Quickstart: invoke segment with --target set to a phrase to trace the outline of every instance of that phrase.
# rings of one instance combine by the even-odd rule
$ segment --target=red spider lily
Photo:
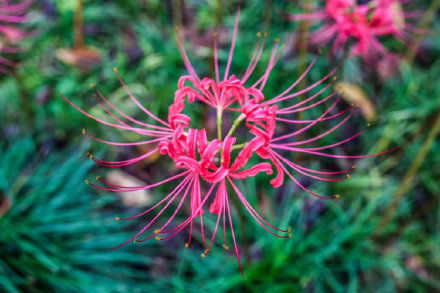
[[[15,25],[27,21],[24,15],[26,11],[33,2],[29,0],[18,3],[12,4],[5,0],[0,0],[0,53],[16,53],[20,51],[17,48],[11,47],[23,38],[26,37],[26,33]],[[1,56],[0,57],[0,72],[4,73],[9,74],[10,72],[9,68],[14,66],[15,64],[11,61]]]
[[[351,41],[355,42],[351,48],[351,54],[356,56],[361,55],[367,63],[376,63],[381,57],[386,59],[391,54],[377,38],[381,36],[392,36],[405,43],[409,39],[410,33],[416,31],[415,27],[406,21],[406,20],[420,16],[420,13],[416,11],[410,12],[403,12],[400,0],[378,0],[372,1],[367,4],[357,4],[355,0],[327,0],[324,9],[318,9],[309,13],[290,15],[289,18],[296,21],[307,20],[320,20],[324,25],[309,34],[311,44],[319,44],[330,43],[333,39],[332,54],[342,53]]]
[[[134,132],[150,138],[139,142],[111,142],[97,138],[83,131],[87,135],[93,139],[111,145],[129,146],[147,144],[157,144],[152,151],[132,159],[121,161],[105,161],[94,158],[91,154],[87,155],[100,165],[108,167],[121,167],[136,163],[157,152],[161,155],[170,158],[181,172],[157,183],[141,186],[129,187],[115,185],[98,177],[103,186],[93,184],[86,180],[89,185],[108,191],[133,191],[141,189],[149,189],[175,180],[179,181],[172,191],[151,208],[137,215],[119,220],[130,220],[147,215],[164,203],[163,208],[135,235],[115,248],[120,247],[132,241],[143,242],[153,238],[160,240],[167,240],[189,227],[189,239],[185,245],[190,246],[195,219],[199,219],[204,252],[201,257],[206,257],[213,245],[221,220],[223,224],[223,248],[228,249],[226,238],[228,221],[239,267],[242,271],[232,220],[229,201],[231,196],[236,196],[250,215],[263,229],[280,238],[291,237],[290,228],[280,229],[268,223],[250,204],[246,196],[241,193],[235,182],[262,173],[273,174],[272,164],[278,173],[270,182],[275,187],[281,186],[285,174],[304,190],[320,198],[333,199],[339,196],[321,196],[304,187],[288,170],[319,180],[330,181],[345,180],[349,178],[348,172],[353,169],[332,171],[313,170],[291,161],[280,152],[299,152],[316,156],[335,158],[363,158],[382,154],[351,156],[335,155],[319,151],[334,148],[354,139],[364,131],[346,139],[326,146],[311,148],[302,145],[317,141],[342,126],[356,112],[353,107],[334,113],[332,112],[340,100],[339,91],[320,97],[333,83],[331,78],[338,67],[317,82],[297,92],[292,91],[299,84],[313,67],[316,57],[302,75],[290,86],[278,96],[266,99],[263,92],[270,74],[281,55],[278,39],[274,42],[267,67],[262,76],[250,86],[244,86],[258,64],[267,39],[260,35],[249,64],[242,77],[229,73],[238,32],[239,9],[237,15],[227,64],[222,80],[219,71],[216,36],[214,35],[215,78],[200,78],[189,60],[178,31],[178,46],[189,74],[179,79],[173,101],[168,110],[168,122],[164,121],[147,110],[130,92],[116,70],[115,71],[129,98],[150,118],[161,126],[141,122],[125,114],[104,97],[94,85],[99,103],[114,122],[109,122],[91,115],[78,107],[63,96],[70,104],[89,117],[105,125]],[[204,103],[216,110],[218,126],[217,138],[209,140],[205,129],[197,129],[189,127],[191,118],[184,113],[184,109],[197,101]],[[337,125],[315,137],[308,139],[290,142],[280,142],[296,137],[319,123],[333,120],[344,117]],[[330,100],[332,105],[319,117],[311,120],[295,120],[284,118],[283,116],[317,107]],[[209,213],[217,214],[217,220],[209,244],[206,240],[203,221],[205,207],[209,204]],[[139,239],[176,200],[177,207],[169,219],[146,238]],[[190,215],[180,224],[169,227],[187,198],[191,209]],[[232,136],[238,125],[244,121],[250,138],[237,144],[237,137]],[[279,136],[276,130],[279,123],[304,125],[294,132]],[[222,134],[223,114],[237,114],[237,116],[226,135]],[[307,98],[293,105],[285,106],[283,102],[304,94],[311,94]],[[315,93],[310,93],[329,80],[331,82]],[[261,162],[251,164],[256,159]]]

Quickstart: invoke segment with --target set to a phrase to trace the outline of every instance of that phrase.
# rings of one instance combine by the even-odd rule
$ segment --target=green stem
[[[240,124],[246,117],[246,115],[242,113],[239,117],[235,119],[231,128],[227,134],[226,136],[228,137],[232,136],[232,135],[236,129]]]
[[[243,143],[241,144],[240,144],[232,146],[232,150],[237,150],[242,148],[248,143]]]
[[[220,106],[218,109],[217,107],[217,127],[218,139],[221,140],[222,140],[222,118],[223,110]]]

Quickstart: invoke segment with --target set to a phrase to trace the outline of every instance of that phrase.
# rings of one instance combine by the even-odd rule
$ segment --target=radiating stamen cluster
[[[401,8],[404,1],[396,0],[378,0],[368,1],[364,4],[359,4],[354,0],[327,0],[324,9],[316,9],[308,13],[290,15],[289,18],[296,21],[307,20],[318,20],[323,23],[320,27],[309,34],[310,44],[323,44],[333,41],[332,54],[342,53],[352,40],[354,43],[350,50],[350,54],[362,56],[367,63],[376,63],[381,57],[386,58],[390,56],[389,52],[381,43],[378,38],[384,36],[391,36],[402,42],[407,42],[410,38],[411,34],[418,31],[416,27],[408,22],[409,19],[420,17],[421,13],[417,11],[406,12]]]
[[[16,26],[17,24],[22,23],[26,21],[25,14],[32,2],[32,0],[27,0],[17,3],[12,4],[9,0],[0,0],[0,53],[6,53],[6,54],[19,52],[19,49],[13,46],[26,35],[21,29]],[[14,66],[14,62],[13,62],[2,56],[0,56],[0,72],[10,74],[10,68]]]
[[[152,188],[174,180],[180,181],[172,191],[151,208],[137,215],[120,220],[129,220],[144,216],[164,204],[162,209],[135,235],[115,248],[120,247],[132,241],[141,242],[154,238],[158,240],[166,240],[176,235],[184,229],[189,227],[189,238],[185,246],[190,246],[195,220],[199,219],[204,252],[201,257],[206,257],[212,247],[221,221],[223,226],[223,247],[227,250],[227,222],[230,228],[235,253],[241,270],[240,260],[232,220],[229,200],[231,196],[236,196],[253,219],[263,228],[275,236],[282,238],[291,237],[291,228],[280,229],[268,223],[251,205],[246,196],[242,194],[237,186],[237,181],[261,174],[271,175],[275,169],[277,174],[269,181],[274,188],[281,186],[285,174],[304,190],[320,198],[333,199],[339,196],[321,196],[304,187],[288,169],[307,177],[327,181],[337,181],[349,179],[349,170],[326,171],[310,169],[290,160],[285,156],[286,152],[299,152],[321,157],[340,158],[361,158],[379,155],[351,156],[327,154],[319,151],[333,148],[352,140],[361,134],[364,130],[349,138],[329,145],[318,147],[304,147],[305,144],[317,141],[333,132],[345,123],[357,111],[353,106],[341,111],[333,111],[340,100],[339,91],[333,92],[324,97],[320,96],[331,87],[336,68],[317,82],[297,92],[292,91],[299,84],[313,67],[317,57],[296,81],[278,96],[271,98],[265,98],[263,91],[270,74],[280,57],[279,41],[275,40],[265,72],[254,84],[248,86],[244,85],[258,64],[266,42],[266,36],[258,35],[259,39],[251,58],[250,64],[241,78],[229,73],[237,35],[239,11],[235,24],[231,47],[223,80],[220,76],[217,55],[217,41],[214,35],[215,79],[199,77],[190,63],[178,31],[178,45],[189,74],[179,79],[173,102],[169,107],[167,121],[162,120],[144,108],[132,94],[115,70],[122,85],[133,102],[158,125],[141,122],[125,114],[108,101],[94,85],[99,102],[103,108],[114,121],[108,122],[93,116],[79,108],[63,96],[70,104],[89,117],[103,124],[119,129],[131,131],[151,139],[138,142],[112,142],[99,139],[85,132],[90,137],[106,144],[125,146],[156,144],[156,148],[145,154],[129,160],[111,162],[97,159],[90,154],[87,155],[100,165],[108,167],[122,167],[136,163],[156,153],[169,158],[181,172],[155,184],[133,187],[117,186],[100,178],[96,178],[105,186],[87,183],[101,189],[111,191],[133,191]],[[191,118],[184,113],[185,107],[190,107],[198,102],[203,103],[216,110],[218,125],[217,136],[209,133],[205,129],[190,128]],[[331,106],[315,120],[297,120],[285,118],[294,113],[305,111],[323,104],[331,100]],[[307,139],[293,140],[317,124],[342,117],[346,116],[335,126],[317,136]],[[169,219],[146,238],[139,239],[141,235],[154,225],[163,212],[176,200],[177,207]],[[203,218],[207,204],[209,213],[218,215],[209,244],[206,240]],[[170,225],[186,200],[190,203],[191,213],[182,223]],[[331,81],[326,86],[302,101],[286,106],[280,102],[289,101],[300,95],[307,94],[327,81]],[[280,123],[300,126],[296,131],[278,136],[276,129]],[[237,115],[228,132],[224,136],[222,132],[223,115]],[[241,142],[234,135],[236,128],[241,122],[247,130],[247,136],[240,136]]]

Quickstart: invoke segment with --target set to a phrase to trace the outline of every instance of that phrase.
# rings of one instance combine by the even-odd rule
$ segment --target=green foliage
[[[110,213],[117,201],[114,196],[93,194],[83,180],[90,171],[91,165],[79,156],[78,148],[64,151],[44,158],[36,149],[34,144],[29,138],[23,138],[7,146],[2,146],[0,157],[2,163],[0,169],[0,190],[2,194],[3,209],[0,218],[0,291],[17,292],[27,291],[34,292],[50,291],[87,292],[93,291],[102,292],[123,292],[143,288],[135,282],[140,280],[145,281],[148,277],[143,273],[150,260],[128,249],[108,251],[114,244],[130,236],[122,230],[123,226],[115,221]]]

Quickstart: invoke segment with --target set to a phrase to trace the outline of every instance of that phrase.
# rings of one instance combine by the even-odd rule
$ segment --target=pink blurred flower
[[[353,169],[330,171],[310,169],[288,159],[287,152],[298,152],[318,157],[341,158],[362,158],[380,155],[336,155],[320,151],[332,149],[354,139],[361,134],[364,130],[353,136],[326,146],[316,147],[303,147],[308,143],[315,142],[339,128],[354,114],[356,109],[351,107],[336,113],[332,112],[339,101],[338,92],[331,93],[322,98],[321,94],[331,87],[332,81],[313,95],[312,91],[331,79],[337,68],[315,83],[302,90],[294,92],[294,88],[308,74],[316,60],[317,56],[307,69],[295,82],[276,97],[266,98],[263,92],[272,71],[281,55],[279,40],[275,40],[265,72],[252,85],[245,85],[260,61],[266,42],[266,36],[260,35],[247,68],[240,78],[230,72],[238,31],[239,10],[238,11],[226,68],[221,78],[217,55],[217,40],[215,34],[214,39],[215,78],[200,78],[189,59],[178,30],[178,46],[189,75],[179,79],[173,101],[169,108],[167,121],[162,120],[147,110],[129,90],[115,69],[116,74],[131,100],[151,119],[159,125],[144,123],[125,114],[109,101],[94,87],[101,106],[114,121],[108,122],[85,112],[63,96],[71,105],[89,117],[105,125],[139,134],[147,138],[143,141],[135,142],[114,142],[102,140],[84,132],[93,139],[110,145],[131,146],[150,144],[157,145],[152,151],[132,159],[121,161],[104,161],[89,155],[99,165],[107,167],[122,167],[136,163],[158,152],[173,161],[175,166],[180,172],[154,184],[132,187],[114,185],[98,177],[103,186],[86,181],[87,183],[100,189],[111,191],[133,191],[152,188],[175,180],[179,181],[172,191],[151,208],[137,215],[119,220],[130,220],[147,215],[164,203],[163,208],[135,235],[115,248],[120,247],[132,241],[141,242],[154,238],[158,240],[166,240],[176,235],[184,229],[189,227],[189,238],[185,245],[190,246],[195,220],[199,219],[204,251],[201,256],[205,258],[212,248],[222,218],[223,232],[223,247],[227,250],[227,223],[228,221],[235,252],[241,272],[242,270],[233,226],[229,201],[232,196],[236,196],[250,215],[263,229],[280,238],[292,237],[290,226],[285,229],[280,229],[270,224],[252,207],[247,198],[238,188],[236,182],[261,173],[271,175],[275,166],[277,175],[269,181],[276,188],[282,185],[285,174],[305,191],[320,198],[333,199],[339,196],[321,196],[309,190],[296,179],[297,174],[324,181],[337,181],[349,179],[348,172]],[[202,129],[190,128],[191,118],[184,113],[185,108],[193,106],[197,102],[204,103],[217,111],[218,132],[216,138],[208,138],[211,134]],[[312,138],[296,141],[288,141],[319,123],[339,118],[344,117],[337,125]],[[320,117],[310,120],[296,120],[283,118],[287,115],[313,108],[331,100],[331,105]],[[207,204],[209,213],[217,215],[217,220],[209,243],[206,241],[203,218]],[[143,239],[139,239],[176,200],[177,207],[167,221]],[[191,213],[186,219],[173,227],[169,227],[186,200],[189,202]],[[304,125],[297,131],[282,135],[278,135],[279,124]],[[236,118],[225,136],[222,132],[223,116],[235,114]],[[289,106],[281,106],[280,102],[287,101],[302,94],[310,94],[309,98]],[[237,127],[240,123],[245,123],[248,135],[233,136]],[[228,185],[232,188],[229,192]]]
[[[17,25],[26,21],[25,14],[27,10],[32,3],[32,0],[27,0],[17,3],[12,4],[7,0],[0,0],[0,53],[15,53],[20,51],[13,46],[26,36],[25,32],[17,26]],[[14,66],[14,63],[2,56],[0,56],[0,72],[6,73],[10,73],[9,68]]]
[[[367,4],[358,4],[353,0],[327,0],[324,9],[317,9],[312,12],[308,13],[290,15],[289,18],[295,21],[310,20],[317,20],[321,23],[320,27],[309,34],[310,44],[323,44],[333,42],[332,49],[332,54],[342,54],[345,50],[349,49],[351,54],[355,56],[362,56],[366,63],[375,63],[380,59],[387,58],[391,55],[378,38],[382,36],[388,36],[393,37],[402,42],[406,42],[411,34],[417,29],[406,20],[420,16],[418,11],[408,12],[403,12],[401,1],[397,0],[376,0],[372,1]],[[349,44],[353,41],[353,45]]]

